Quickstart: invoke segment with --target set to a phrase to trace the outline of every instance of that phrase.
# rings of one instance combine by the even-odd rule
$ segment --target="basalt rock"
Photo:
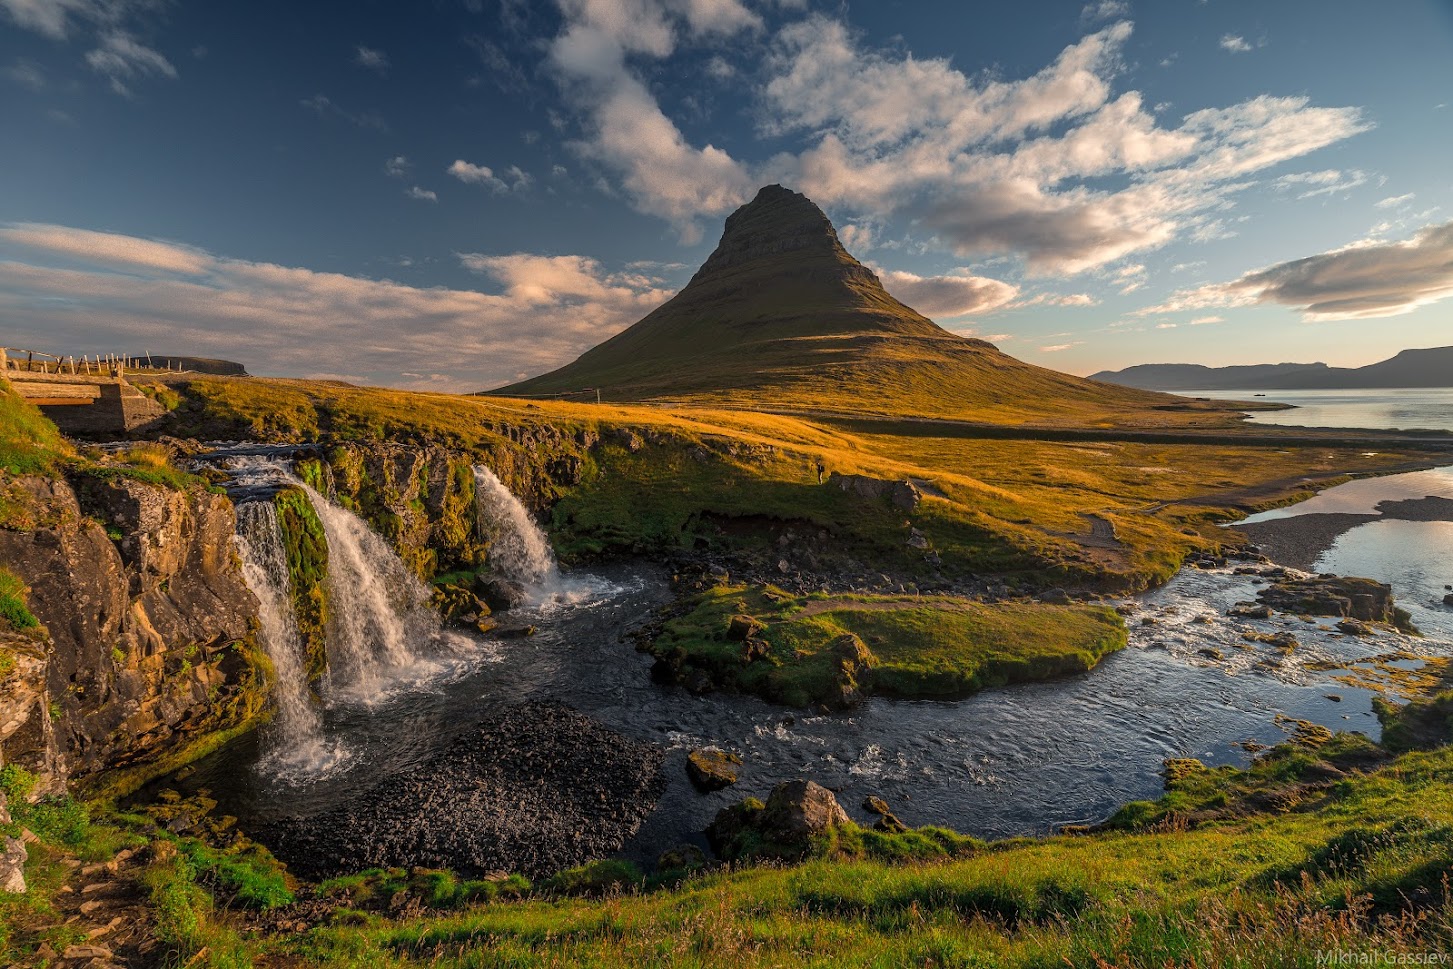
[[[47,635],[13,652],[18,660],[0,683],[0,740],[5,758],[41,776],[43,790],[60,791],[68,777],[83,780],[110,769],[132,766],[173,754],[209,733],[243,725],[261,713],[265,698],[265,668],[250,644],[258,604],[245,584],[233,544],[235,517],[228,499],[198,489],[176,490],[125,478],[78,477],[75,482],[32,476],[0,480],[14,509],[11,528],[0,529],[0,559],[30,587],[29,604]]]
[[[1416,632],[1407,613],[1395,607],[1391,587],[1372,579],[1329,575],[1290,579],[1274,583],[1257,594],[1260,602],[1278,611],[1299,615],[1338,617],[1366,623],[1378,623],[1395,626],[1405,631]]]
[[[916,509],[922,498],[922,493],[913,482],[906,480],[884,480],[856,474],[841,474],[833,472],[828,483],[847,493],[869,500],[887,500],[900,511],[911,512]]]

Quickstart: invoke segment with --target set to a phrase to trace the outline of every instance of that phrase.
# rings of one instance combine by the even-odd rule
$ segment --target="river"
[[[364,795],[379,778],[427,759],[489,712],[525,699],[557,699],[623,732],[668,747],[667,792],[625,852],[642,861],[677,843],[702,843],[700,833],[720,808],[748,795],[765,796],[779,780],[804,777],[829,785],[852,814],[866,794],[882,795],[907,824],[940,824],[984,837],[1041,834],[1061,824],[1102,819],[1125,801],[1158,796],[1165,757],[1196,757],[1213,764],[1248,762],[1248,748],[1285,739],[1288,717],[1378,736],[1366,679],[1419,665],[1416,655],[1453,655],[1453,613],[1437,601],[1442,583],[1453,581],[1453,545],[1449,522],[1376,522],[1354,527],[1338,538],[1321,567],[1388,580],[1428,636],[1421,639],[1385,632],[1365,641],[1287,616],[1261,621],[1227,618],[1230,606],[1255,597],[1257,578],[1227,570],[1189,570],[1133,603],[1130,646],[1084,676],[986,691],[959,701],[897,701],[875,697],[849,713],[817,716],[730,694],[699,697],[650,680],[650,661],[625,639],[670,597],[665,577],[652,565],[635,563],[569,577],[585,593],[517,616],[540,630],[532,637],[497,642],[480,636],[455,647],[440,676],[370,705],[334,704],[323,711],[323,738],[349,752],[341,767],[301,784],[269,766],[263,732],[233,744],[169,781],[185,790],[208,789],[245,826],[287,815],[308,816]],[[710,743],[742,754],[742,782],[725,791],[703,796],[689,784],[683,767],[686,750]],[[1410,486],[1399,476],[1352,483],[1360,508],[1387,496],[1406,497]],[[1275,647],[1246,642],[1242,631],[1295,631],[1300,646],[1289,656]],[[1439,480],[1453,498],[1453,470]],[[1341,488],[1316,500],[1335,502]],[[1427,492],[1427,478],[1410,487]]]

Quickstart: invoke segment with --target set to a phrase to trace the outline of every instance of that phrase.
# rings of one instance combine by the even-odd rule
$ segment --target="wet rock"
[[[1449,593],[1443,597],[1443,604],[1449,606],[1453,606],[1453,593]]]
[[[1257,619],[1270,619],[1275,612],[1270,605],[1245,602],[1238,602],[1228,612],[1228,616]]]
[[[664,788],[664,753],[656,745],[634,740],[557,703],[524,703],[494,714],[436,758],[389,778],[340,808],[307,818],[290,818],[259,827],[257,837],[302,876],[320,878],[376,867],[448,868],[472,877],[495,871],[519,872],[533,879],[615,853],[651,812]]]
[[[493,635],[497,638],[504,639],[510,639],[527,638],[534,635],[537,631],[536,627],[532,625],[523,625],[521,626],[516,626],[496,628],[492,628]]]
[[[1372,579],[1323,574],[1314,578],[1288,579],[1276,582],[1259,593],[1257,600],[1279,611],[1299,615],[1340,617],[1366,623],[1385,623],[1413,632],[1407,614],[1394,606],[1391,587]]]
[[[1358,619],[1348,618],[1336,622],[1336,629],[1344,634],[1361,637],[1373,635],[1373,630],[1368,624]]]
[[[850,821],[833,794],[813,781],[797,780],[780,783],[773,790],[765,804],[752,798],[722,810],[707,830],[707,836],[716,854],[728,861],[756,859],[800,860],[811,851],[813,839],[829,832],[832,828],[847,825]]]
[[[522,585],[502,577],[495,576],[480,580],[475,587],[479,597],[492,611],[504,611],[518,607],[528,602],[528,592]]]
[[[1213,647],[1203,647],[1197,650],[1197,654],[1205,658],[1218,661],[1224,659],[1224,654],[1220,649]]]
[[[709,792],[723,789],[736,783],[738,778],[737,768],[743,763],[741,757],[716,747],[707,747],[693,750],[688,754],[686,765],[687,774],[695,787],[704,792]]]

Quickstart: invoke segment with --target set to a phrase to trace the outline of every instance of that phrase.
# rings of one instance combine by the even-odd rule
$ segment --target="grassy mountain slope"
[[[1213,419],[1226,423],[1231,412],[1223,405],[1196,404],[1164,395],[1097,383],[1028,364],[1002,353],[990,343],[951,334],[888,294],[876,277],[844,249],[827,217],[804,196],[771,185],[729,218],[720,244],[681,293],[631,327],[559,370],[491,392],[498,395],[538,396],[599,389],[604,399],[616,401],[676,400],[718,405],[882,413],[1016,423],[1069,420],[1093,424],[1143,423],[1147,417],[1156,425]]]

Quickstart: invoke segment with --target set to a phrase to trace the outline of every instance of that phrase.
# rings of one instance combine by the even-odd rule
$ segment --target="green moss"
[[[26,601],[27,588],[20,578],[7,568],[0,566],[0,621],[17,630],[37,629],[40,624],[28,607]]]
[[[328,545],[324,527],[305,492],[296,488],[286,488],[274,497],[288,570],[293,610],[307,659],[309,680],[319,678],[326,668],[326,633],[329,615],[327,584],[328,572]]]
[[[1086,671],[1127,641],[1123,622],[1113,610],[1099,606],[1055,606],[1032,603],[987,604],[947,597],[789,596],[776,589],[733,586],[709,590],[690,601],[690,611],[667,622],[648,650],[674,667],[681,678],[698,669],[720,686],[796,706],[841,700],[845,689],[907,697],[954,697],[989,687]],[[761,623],[760,638],[769,646],[765,657],[747,661],[742,643],[729,634],[732,617],[744,611]],[[849,656],[844,636],[857,640]]]

